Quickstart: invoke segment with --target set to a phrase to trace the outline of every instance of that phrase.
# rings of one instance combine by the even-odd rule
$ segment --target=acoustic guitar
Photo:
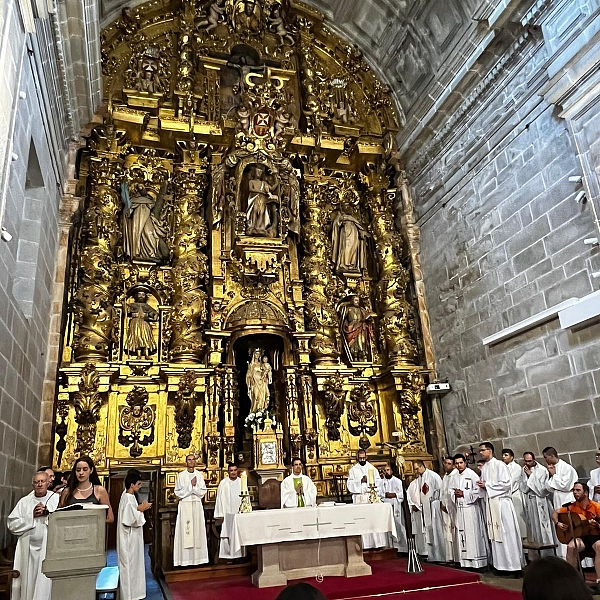
[[[592,528],[591,521],[584,518],[577,513],[570,512],[573,526],[573,536],[571,533],[569,518],[569,513],[558,513],[558,523],[563,523],[569,528],[566,530],[562,530],[556,524],[556,532],[559,542],[563,544],[568,544],[574,537],[579,538],[590,535],[600,536],[600,528]],[[595,517],[591,520],[600,524],[600,517]]]

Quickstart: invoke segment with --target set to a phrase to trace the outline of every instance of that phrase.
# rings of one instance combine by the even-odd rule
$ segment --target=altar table
[[[258,550],[258,569],[252,576],[252,582],[259,587],[268,587],[286,585],[288,580],[323,575],[333,575],[351,577],[371,575],[371,567],[363,560],[361,534],[390,532],[397,537],[391,503],[386,503],[372,504],[355,504],[255,511],[251,513],[227,514],[225,528],[229,534],[232,552],[242,547],[256,545]]]

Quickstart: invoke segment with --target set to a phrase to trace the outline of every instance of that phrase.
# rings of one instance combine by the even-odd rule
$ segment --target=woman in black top
[[[91,458],[87,456],[81,456],[76,460],[70,473],[67,485],[61,495],[59,507],[70,506],[68,505],[90,503],[108,506],[107,517],[107,522],[111,523],[115,520],[106,489],[102,486],[94,464]]]

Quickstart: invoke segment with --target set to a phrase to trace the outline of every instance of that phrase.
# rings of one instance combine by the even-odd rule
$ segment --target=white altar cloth
[[[391,533],[396,538],[396,531],[392,508],[389,503],[380,503],[376,504],[349,504],[340,506],[292,508],[254,511],[250,513],[240,513],[225,516],[233,521],[228,529],[230,533],[230,542],[233,552],[243,546],[262,545],[301,540],[348,537],[371,533]]]

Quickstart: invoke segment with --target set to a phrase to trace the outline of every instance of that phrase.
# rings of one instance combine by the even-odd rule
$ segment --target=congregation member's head
[[[443,462],[443,466],[445,473],[449,474],[455,469],[454,460],[452,457],[446,456],[448,457],[445,457]]]
[[[573,487],[572,491],[575,498],[576,502],[581,503],[588,499],[589,493],[588,487],[579,482],[576,482]]]
[[[292,460],[291,464],[292,468],[292,472],[294,476],[300,476],[302,473],[303,467],[303,463],[300,457],[294,457]]]
[[[480,472],[482,468],[486,463],[486,461],[482,459],[481,459],[477,461],[477,468]]]
[[[76,460],[70,473],[68,483],[69,495],[72,495],[76,488],[84,489],[88,484],[92,486],[97,485],[101,485],[101,483],[93,461],[89,456],[81,456]]]
[[[502,449],[502,461],[507,465],[513,462],[515,458],[513,450],[509,448],[506,448]]]
[[[533,468],[536,464],[535,456],[533,452],[526,452],[523,455],[524,465],[530,469]]]
[[[186,463],[187,469],[189,472],[193,472],[196,466],[196,455],[191,453],[186,456]]]
[[[466,457],[462,454],[456,454],[453,458],[454,464],[457,470],[461,473],[467,468]]]
[[[229,463],[228,466],[228,473],[229,479],[234,480],[236,480],[238,476],[238,468],[237,464],[233,463]]]
[[[130,469],[127,473],[124,484],[127,492],[131,494],[137,494],[142,486],[142,476],[139,470],[134,469]]]
[[[303,582],[287,586],[276,598],[276,600],[327,600],[326,596],[318,589],[308,583]]]
[[[479,452],[486,463],[493,458],[494,454],[494,447],[492,443],[488,442],[484,442],[479,445]]]
[[[38,472],[44,472],[48,475],[49,481],[49,488],[52,489],[54,484],[55,478],[55,474],[52,468],[48,466],[43,466],[38,469]]]
[[[547,447],[543,449],[542,453],[545,461],[548,466],[552,466],[557,464],[559,460],[558,453],[554,447]]]
[[[365,450],[361,449],[357,452],[357,460],[360,465],[363,466],[366,464],[367,460],[367,455]]]
[[[387,479],[391,479],[394,475],[393,469],[390,463],[387,463],[384,468],[384,477]]]
[[[577,570],[566,561],[555,556],[549,556],[531,562],[525,571],[523,582],[522,593],[523,600],[592,600],[592,594]]]
[[[45,471],[38,471],[34,476],[32,482],[35,497],[44,497],[47,493],[50,482],[48,476]]]
[[[418,461],[414,461],[414,464],[418,474],[423,475],[427,469],[427,468],[424,462],[420,460],[416,460]]]

